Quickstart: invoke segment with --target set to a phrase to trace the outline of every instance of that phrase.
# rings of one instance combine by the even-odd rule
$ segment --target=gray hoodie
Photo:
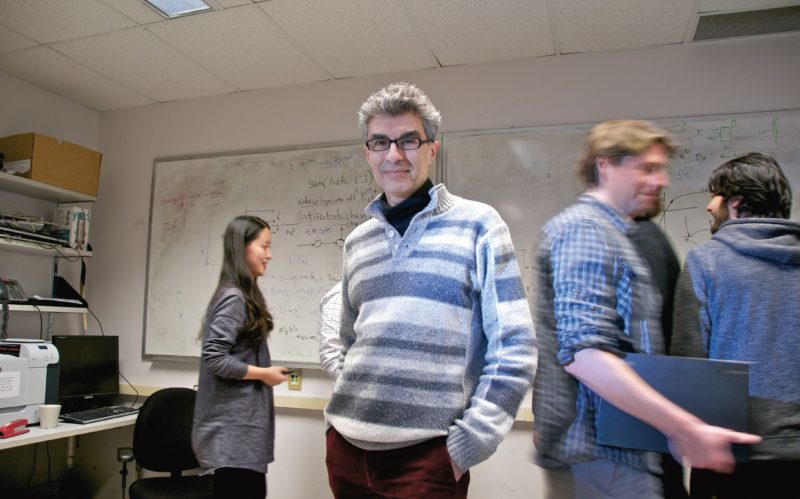
[[[800,223],[781,219],[746,218],[725,222],[709,242],[691,250],[688,255],[676,289],[673,344],[670,354],[754,362],[750,370],[749,430],[764,437],[764,441],[751,449],[751,459],[769,460],[780,459],[800,459]]]

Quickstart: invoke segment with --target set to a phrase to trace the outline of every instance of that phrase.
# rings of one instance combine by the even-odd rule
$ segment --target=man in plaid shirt
[[[537,256],[538,271],[536,328],[539,345],[539,357],[533,397],[535,461],[544,468],[549,497],[661,497],[660,483],[649,473],[655,463],[646,452],[598,445],[595,440],[594,417],[600,397],[665,433],[676,458],[690,461],[692,466],[730,472],[735,465],[730,443],[756,443],[760,438],[705,424],[656,392],[619,358],[625,352],[663,354],[663,338],[660,326],[661,299],[648,267],[626,235],[637,228],[631,217],[657,207],[664,187],[668,184],[667,164],[674,147],[667,133],[644,121],[618,120],[599,124],[592,129],[579,164],[579,173],[588,188],[578,201],[548,221],[542,229]]]
[[[320,341],[320,348],[319,350],[321,365],[324,371],[331,377],[335,379],[340,371],[341,343],[339,333],[341,314],[341,282],[337,282],[324,296],[319,303],[320,315],[319,333]]]

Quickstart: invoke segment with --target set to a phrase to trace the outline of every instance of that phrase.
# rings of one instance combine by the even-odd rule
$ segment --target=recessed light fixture
[[[149,5],[153,7],[164,15],[169,18],[173,18],[208,10],[212,10],[212,7],[202,0],[145,0]]]

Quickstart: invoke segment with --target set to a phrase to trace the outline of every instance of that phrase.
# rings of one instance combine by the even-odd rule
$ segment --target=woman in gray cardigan
[[[224,234],[224,260],[218,285],[207,309],[203,327],[201,362],[192,436],[192,445],[203,473],[214,472],[214,489],[216,498],[265,498],[266,494],[266,475],[268,464],[273,461],[274,423],[273,387],[287,380],[286,368],[272,365],[266,339],[273,326],[272,319],[256,280],[265,273],[271,254],[271,236],[269,225],[258,217],[238,216],[229,223]]]

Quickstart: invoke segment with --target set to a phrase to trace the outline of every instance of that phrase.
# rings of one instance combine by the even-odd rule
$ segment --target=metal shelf
[[[45,243],[32,242],[15,238],[7,235],[0,235],[0,250],[11,251],[21,253],[65,258],[86,257],[92,257],[92,251],[77,250],[73,248]]]
[[[91,195],[65,189],[3,172],[0,172],[0,190],[18,193],[19,194],[46,200],[55,201],[60,203],[67,202],[94,202],[97,198]]]
[[[0,172],[0,191],[7,191],[30,197],[57,202],[96,202],[96,197],[31,180],[6,173]],[[90,252],[44,242],[37,242],[24,239],[5,234],[0,234],[0,251],[6,251],[58,258],[69,258],[89,257],[93,254]],[[88,308],[81,306],[37,305],[22,304],[9,304],[9,311],[22,312],[81,314],[89,313]],[[52,317],[49,328],[52,328]]]
[[[45,306],[38,306],[18,304],[9,304],[9,311],[24,312],[60,313],[73,313],[84,314],[89,313],[88,309],[84,307],[53,306],[49,305]]]

